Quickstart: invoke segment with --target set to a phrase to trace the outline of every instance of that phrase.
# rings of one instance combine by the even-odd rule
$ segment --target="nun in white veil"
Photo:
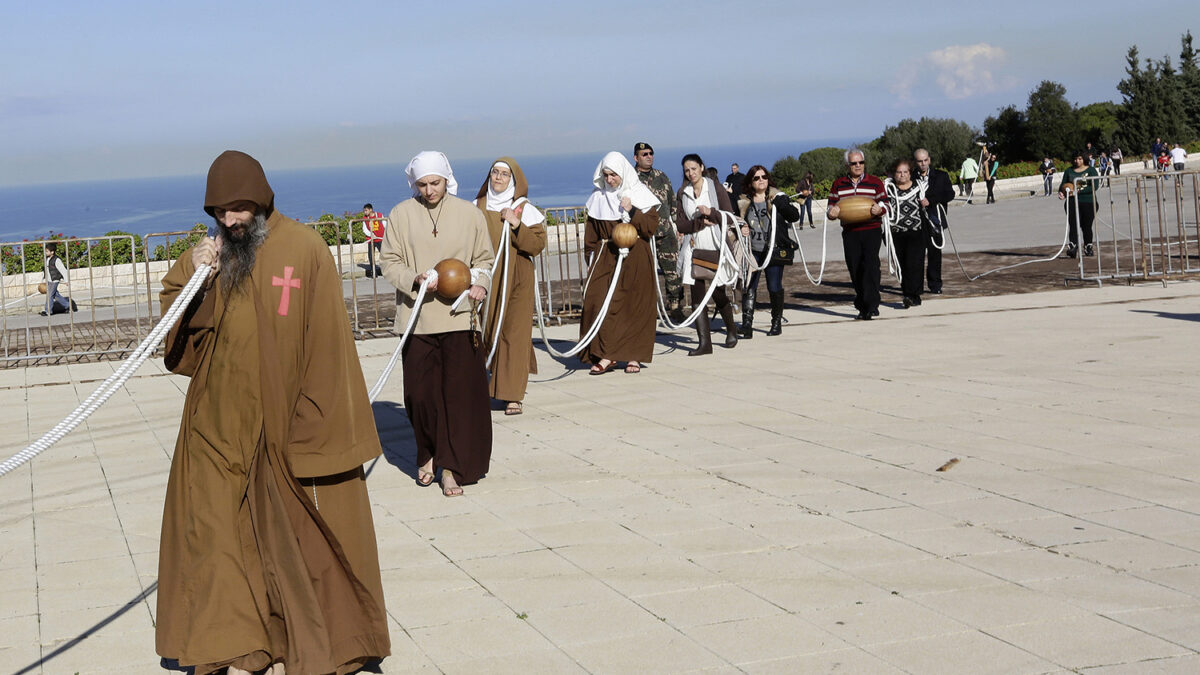
[[[586,203],[585,251],[591,263],[590,278],[584,295],[581,336],[595,321],[606,296],[616,267],[618,248],[610,241],[614,227],[621,223],[629,223],[636,229],[638,237],[624,261],[610,305],[597,336],[580,355],[581,360],[592,365],[590,374],[601,375],[625,361],[625,373],[638,373],[652,358],[656,321],[656,272],[648,242],[657,229],[659,200],[637,178],[636,170],[620,152],[609,152],[598,165],[593,176],[594,189]]]

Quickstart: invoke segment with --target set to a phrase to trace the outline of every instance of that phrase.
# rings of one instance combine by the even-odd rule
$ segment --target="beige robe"
[[[373,525],[361,465],[381,454],[374,419],[350,329],[335,263],[316,232],[274,211],[267,221],[269,233],[244,288],[226,297],[215,277],[168,334],[166,364],[171,371],[191,377],[167,488],[160,551],[156,645],[158,653],[204,674],[232,664],[252,671],[282,659],[289,673],[349,672],[368,658],[386,656],[390,649]],[[194,271],[190,250],[180,257],[163,280],[162,309],[166,312]]]

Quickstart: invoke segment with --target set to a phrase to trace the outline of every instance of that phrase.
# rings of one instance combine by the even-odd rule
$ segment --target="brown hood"
[[[512,173],[512,178],[514,182],[514,193],[513,197],[514,201],[522,197],[527,198],[528,192],[528,185],[522,169],[516,161],[510,157],[502,157],[490,163],[488,172],[476,196],[476,200],[485,199],[487,195],[488,186],[490,179],[490,169],[498,162],[502,162],[508,165]]]
[[[239,151],[227,150],[215,159],[209,170],[204,205],[204,210],[213,217],[215,207],[223,207],[242,200],[251,201],[257,205],[269,215],[273,209],[274,194],[266,179],[264,171],[260,163],[248,154]]]

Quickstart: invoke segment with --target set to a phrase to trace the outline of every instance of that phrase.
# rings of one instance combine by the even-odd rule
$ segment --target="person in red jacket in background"
[[[381,273],[376,264],[376,253],[381,247],[385,231],[385,225],[382,214],[374,211],[372,203],[368,203],[363,206],[362,216],[363,220],[362,227],[368,246],[369,267],[368,276],[374,277]]]

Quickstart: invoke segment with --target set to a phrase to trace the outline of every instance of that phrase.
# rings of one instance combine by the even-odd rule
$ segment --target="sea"
[[[208,222],[202,206],[206,177],[204,172],[193,175],[0,187],[0,244],[45,238],[52,234],[83,238],[101,236],[113,230],[142,235],[187,230],[198,222]],[[360,211],[365,203],[372,203],[376,210],[385,214],[397,203],[411,196],[404,174],[404,163],[364,166],[276,171],[266,166],[268,179],[276,195],[276,208],[289,217],[302,221],[314,220],[327,213],[337,215]],[[593,174],[604,153],[597,152],[540,156],[517,157],[530,185],[530,199],[537,207],[581,206],[591,191]],[[677,188],[682,180],[681,157],[695,151],[724,178],[735,161],[743,173],[756,163],[771,167],[776,160],[819,147],[846,147],[856,139],[819,139],[689,148],[656,148],[655,167],[664,170]],[[450,159],[462,198],[473,199],[494,158]],[[619,151],[631,154],[632,145]]]

